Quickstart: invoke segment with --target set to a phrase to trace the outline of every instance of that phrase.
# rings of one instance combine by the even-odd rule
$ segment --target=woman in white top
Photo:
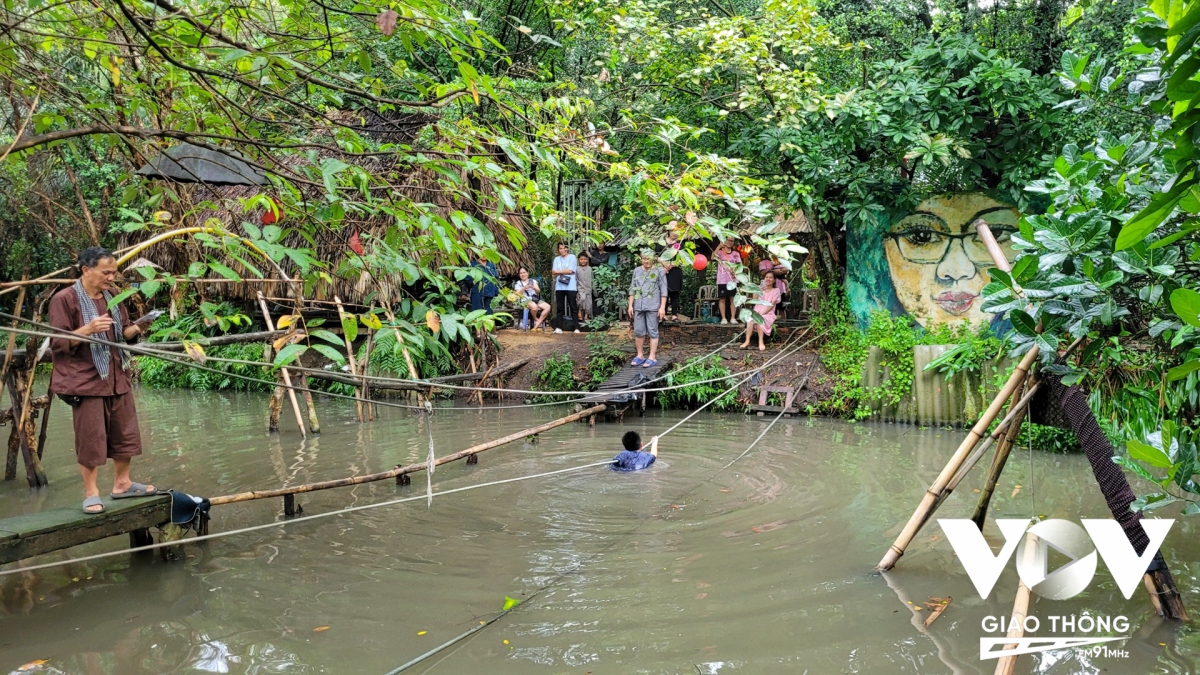
[[[555,329],[555,333],[562,333],[562,325],[574,324],[577,311],[577,258],[570,253],[566,243],[560,242],[557,249],[559,254],[553,261],[552,272],[554,292],[559,318],[559,327]],[[576,327],[575,332],[580,332]]]
[[[541,299],[538,281],[530,278],[528,270],[521,266],[518,271],[519,280],[514,286],[514,290],[522,295],[525,306],[529,311],[534,323],[531,329],[542,327],[551,310],[550,304]]]

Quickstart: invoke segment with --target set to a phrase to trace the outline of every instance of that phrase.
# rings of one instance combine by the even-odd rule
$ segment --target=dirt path
[[[516,389],[532,389],[536,382],[536,376],[545,360],[563,354],[570,354],[579,366],[577,378],[581,380],[588,361],[588,333],[572,333],[556,334],[505,329],[497,332],[496,337],[501,346],[501,363],[528,357],[530,362],[507,377],[504,386]],[[757,386],[796,386],[817,356],[814,350],[804,349],[775,364],[740,388],[739,400],[744,403],[757,402]],[[769,344],[766,351],[738,349],[736,341],[731,347],[721,350],[717,356],[724,366],[735,372],[752,369],[777,355],[780,342]],[[795,405],[803,410],[805,406],[826,399],[830,393],[828,372],[819,362],[813,369],[807,385],[797,398]],[[672,356],[677,364],[710,352],[720,344],[682,344],[669,342],[665,337],[659,351],[663,356]],[[626,328],[613,328],[605,334],[632,357],[635,349]]]

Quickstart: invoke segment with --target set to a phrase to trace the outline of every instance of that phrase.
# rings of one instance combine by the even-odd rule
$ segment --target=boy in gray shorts
[[[662,266],[655,264],[654,253],[645,249],[641,254],[641,266],[634,269],[629,294],[628,312],[633,325],[637,355],[631,362],[632,366],[652,367],[657,365],[656,353],[659,340],[658,321],[664,319],[667,299],[668,295],[666,273]],[[650,339],[649,358],[643,358],[643,348],[647,334]]]

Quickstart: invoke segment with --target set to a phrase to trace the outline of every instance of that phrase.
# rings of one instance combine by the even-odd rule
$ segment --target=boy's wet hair
[[[622,438],[622,443],[624,448],[629,451],[638,451],[641,446],[641,439],[639,434],[635,431],[627,431]]]

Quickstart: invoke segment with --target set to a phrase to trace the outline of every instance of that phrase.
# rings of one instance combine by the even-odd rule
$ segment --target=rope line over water
[[[169,542],[163,542],[34,565],[0,571],[0,577],[19,573],[39,570],[68,564],[85,562],[191,543],[200,542],[325,518],[368,510],[414,501],[428,499],[430,495],[422,494],[370,504],[348,507],[334,511],[256,525]],[[611,459],[582,465],[524,476],[493,481],[439,491],[433,494],[441,496],[492,486],[569,473],[595,467],[611,465]]]
[[[168,352],[131,344],[122,344],[88,336],[80,336],[65,330],[20,318],[23,323],[45,327],[55,332],[51,333],[0,326],[0,331],[43,338],[66,339],[117,347],[132,353],[157,358],[182,366],[254,383],[336,398],[412,410],[425,410],[424,406],[413,405],[313,389],[295,384],[288,384],[242,374],[214,369],[172,352]],[[577,403],[595,395],[596,392],[527,390],[446,385],[419,380],[406,380],[370,376],[374,381],[414,384],[432,389],[445,388],[542,395],[580,395],[579,398],[558,401],[480,407],[437,406],[439,410],[511,409]],[[723,376],[662,387],[637,386],[605,392],[611,394],[635,392],[646,393],[669,391],[685,387],[728,380],[749,373],[761,371],[761,367],[735,372]],[[207,356],[206,360],[271,368],[269,363]],[[288,365],[289,370],[313,373],[328,373],[322,370]],[[699,358],[707,358],[725,348],[732,340]],[[649,384],[670,377],[672,373],[665,373],[644,384]],[[0,318],[16,318],[1,311]],[[779,359],[774,359],[767,362],[772,364]]]
[[[486,622],[463,633],[390,671],[385,675],[394,675],[413,667],[464,640],[469,638],[494,624],[512,612],[524,606],[571,574],[578,572],[581,567],[612,549],[621,539],[613,539],[610,543],[583,560],[579,561],[569,570],[561,573],[552,580],[538,589],[523,602],[502,612]],[[788,348],[788,344],[797,338],[806,335],[811,329],[806,328],[804,332],[791,337],[784,343],[780,353],[757,368],[749,375],[709,401],[657,436],[660,439],[678,428],[704,409],[750,379],[756,371],[763,370],[779,360],[801,349],[820,336],[814,337],[801,344]],[[722,471],[748,454],[784,414],[785,408],[750,445],[742,454],[684,493],[676,501],[693,493],[703,485],[711,481]],[[641,521],[622,536],[627,537],[633,534],[645,524]],[[808,373],[815,366],[815,362],[810,367]]]

